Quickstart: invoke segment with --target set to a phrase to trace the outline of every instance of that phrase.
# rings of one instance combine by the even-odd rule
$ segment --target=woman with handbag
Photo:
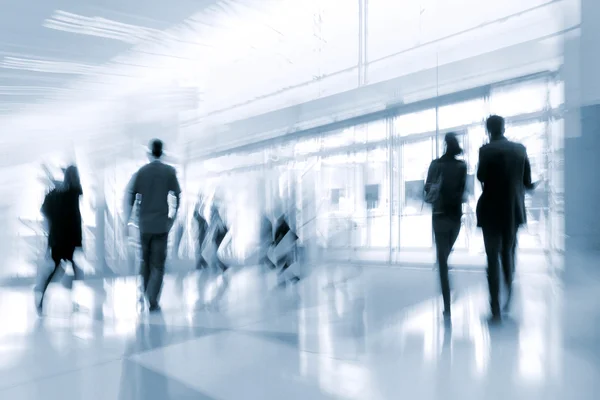
[[[466,185],[467,167],[465,162],[456,158],[463,152],[455,133],[448,133],[445,137],[445,152],[439,159],[433,160],[429,168],[425,185],[425,201],[432,205],[432,222],[436,248],[439,274],[444,307],[443,316],[448,319],[451,314],[450,306],[451,302],[450,291],[448,259],[460,232],[462,215],[462,207]]]

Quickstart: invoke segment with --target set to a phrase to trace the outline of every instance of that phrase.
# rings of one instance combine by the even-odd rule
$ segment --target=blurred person
[[[183,216],[179,218],[174,220],[173,231],[174,229],[174,237],[172,251],[172,258],[178,260],[180,256],[180,251],[183,251],[182,246],[184,243],[184,238],[186,231],[186,222]]]
[[[525,191],[534,189],[538,183],[532,183],[530,162],[524,145],[510,141],[505,136],[505,119],[493,114],[486,120],[486,128],[491,142],[480,148],[477,176],[482,185],[482,194],[478,201],[476,212],[477,216],[477,226],[482,228],[485,249],[488,263],[487,274],[490,296],[490,303],[493,323],[501,320],[501,310],[499,298],[500,286],[500,263],[507,291],[507,299],[503,310],[508,312],[512,298],[512,290],[517,234],[519,228],[527,222],[525,203]]]
[[[268,255],[268,251],[270,247],[274,245],[274,239],[273,224],[269,217],[268,217],[267,213],[263,213],[260,218],[259,247],[259,262],[261,266],[265,267],[269,270],[273,270],[277,268],[274,263],[269,259]]]
[[[425,189],[426,201],[432,205],[432,222],[435,239],[438,267],[444,307],[443,316],[448,319],[451,314],[451,304],[448,260],[461,229],[462,207],[465,195],[467,172],[467,167],[465,162],[456,158],[463,153],[455,133],[448,133],[445,137],[445,151],[441,158],[431,161],[426,180]]]
[[[36,306],[38,313],[42,312],[44,297],[47,289],[51,281],[60,270],[61,261],[67,261],[71,263],[74,275],[74,280],[83,280],[83,273],[73,260],[75,250],[82,247],[82,220],[79,202],[83,192],[77,167],[72,165],[64,170],[64,180],[56,183],[56,187],[46,195],[41,211],[48,223],[48,245],[55,268],[36,291]]]
[[[139,210],[139,228],[141,241],[142,255],[141,275],[143,291],[149,304],[150,312],[160,311],[159,298],[163,283],[167,253],[168,236],[176,218],[180,203],[181,191],[175,168],[160,161],[163,155],[163,144],[161,140],[155,139],[150,143],[149,154],[150,162],[138,170],[130,182],[125,220],[129,221],[137,195],[140,195]],[[174,215],[170,218],[168,198],[171,192],[175,197]]]
[[[210,242],[211,253],[209,257],[209,262],[214,267],[218,267],[223,272],[227,271],[228,267],[220,258],[218,255],[218,251],[222,244],[229,230],[222,217],[221,210],[222,204],[220,198],[215,198],[210,210],[208,239]]]
[[[287,216],[283,210],[284,209],[277,209],[275,213],[276,218],[274,226],[273,253],[274,263],[277,267],[281,267],[278,273],[280,282],[279,286],[285,286],[287,282],[294,283],[298,282],[300,279],[297,275],[293,275],[287,280],[285,276],[288,270],[295,261],[295,255],[298,236],[292,231],[287,219]]]
[[[209,228],[209,224],[205,216],[205,197],[201,194],[199,198],[198,202],[194,210],[193,217],[196,222],[197,226],[197,262],[196,269],[200,270],[208,268],[208,262],[204,257],[202,253]]]

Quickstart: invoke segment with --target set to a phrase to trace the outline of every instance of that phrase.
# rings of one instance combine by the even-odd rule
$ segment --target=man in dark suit
[[[506,286],[508,290],[508,297],[505,309],[507,310],[511,300],[517,232],[520,226],[526,223],[526,213],[524,197],[526,190],[532,190],[535,186],[532,182],[530,164],[525,146],[521,144],[510,141],[505,138],[505,121],[501,116],[493,115],[487,119],[486,126],[490,139],[490,143],[480,148],[477,176],[482,185],[483,192],[478,202],[476,211],[478,226],[482,228],[488,265],[487,272],[492,316],[493,320],[499,320],[501,315],[499,300],[500,282],[500,258]]]
[[[161,162],[163,154],[163,142],[157,139],[150,143],[150,162],[141,168],[133,177],[129,187],[128,206],[125,217],[128,222],[137,194],[141,195],[141,201],[139,205],[139,228],[141,237],[142,255],[142,262],[141,273],[143,281],[143,289],[149,303],[150,311],[160,311],[158,302],[164,276],[169,231],[172,227],[179,207],[181,190],[177,177],[175,168]],[[176,198],[175,215],[169,217],[168,193],[173,193]]]

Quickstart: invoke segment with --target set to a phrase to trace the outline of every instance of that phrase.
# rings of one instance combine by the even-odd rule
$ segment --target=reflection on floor
[[[518,279],[514,315],[498,327],[488,326],[485,275],[478,273],[454,272],[453,325],[445,325],[441,320],[435,272],[379,268],[321,267],[293,288],[277,288],[275,277],[252,268],[232,272],[227,286],[221,277],[210,274],[168,278],[163,292],[163,314],[154,316],[139,312],[136,279],[119,279],[87,283],[73,294],[83,310],[73,314],[69,293],[60,285],[54,285],[49,293],[44,317],[38,320],[33,309],[33,297],[29,289],[3,288],[0,292],[0,398],[5,399],[204,399],[485,399],[593,399],[599,375],[599,363],[562,347],[560,313],[562,298],[556,283],[544,275],[527,274]]]

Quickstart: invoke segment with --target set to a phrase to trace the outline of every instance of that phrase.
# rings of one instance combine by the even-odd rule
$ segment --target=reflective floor
[[[452,324],[442,322],[435,271],[385,268],[318,267],[296,286],[279,289],[275,277],[252,267],[230,273],[227,286],[219,275],[206,273],[167,278],[162,299],[163,311],[159,316],[140,312],[136,279],[94,280],[74,289],[73,297],[60,283],[51,285],[43,318],[36,317],[31,288],[4,287],[0,292],[0,399],[8,399],[314,399],[592,399],[600,381],[600,361],[587,349],[564,345],[561,313],[563,298],[559,285],[544,274],[519,275],[513,314],[498,326],[488,325],[485,274],[469,272],[453,272],[454,298]],[[81,306],[73,313],[72,298]]]

